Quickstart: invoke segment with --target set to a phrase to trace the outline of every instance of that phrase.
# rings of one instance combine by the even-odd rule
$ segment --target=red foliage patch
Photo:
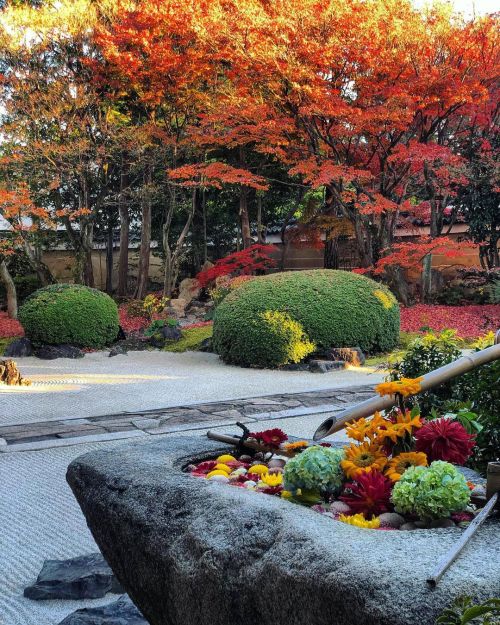
[[[6,338],[24,336],[24,331],[19,321],[9,318],[6,312],[0,312],[0,338]]]
[[[491,330],[497,330],[500,326],[500,305],[475,305],[461,306],[427,305],[421,304],[408,308],[401,308],[401,330],[405,332],[418,332],[425,328],[429,328],[435,331],[440,331],[447,328],[456,329],[459,336],[463,338],[475,338]]]
[[[122,304],[119,308],[119,322],[121,326],[126,333],[136,332],[149,326],[151,322],[147,317],[141,317],[129,316],[127,308],[127,304]]]
[[[277,251],[276,247],[272,245],[268,245],[254,244],[246,249],[236,252],[216,261],[214,266],[206,270],[201,272],[196,276],[202,287],[205,287],[219,277],[224,276],[248,275],[253,274],[257,271],[270,269],[276,266],[276,260],[271,257],[272,253]]]

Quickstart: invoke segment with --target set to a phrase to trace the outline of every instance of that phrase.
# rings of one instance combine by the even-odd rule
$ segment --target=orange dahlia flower
[[[369,472],[376,469],[382,472],[387,462],[387,458],[381,446],[375,443],[366,442],[360,445],[351,444],[350,446],[345,447],[345,459],[341,461],[341,467],[349,478],[354,479],[358,475],[362,473]]]

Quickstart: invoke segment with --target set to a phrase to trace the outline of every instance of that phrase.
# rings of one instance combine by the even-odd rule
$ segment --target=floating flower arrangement
[[[309,507],[325,516],[356,527],[381,530],[399,530],[438,527],[464,526],[474,518],[475,506],[471,504],[471,491],[477,486],[467,481],[455,464],[463,465],[472,453],[475,438],[458,422],[443,418],[426,422],[415,407],[412,411],[405,409],[403,398],[418,392],[420,379],[398,381],[398,389],[385,383],[375,389],[381,394],[397,394],[401,400],[398,407],[384,414],[376,413],[370,418],[362,418],[347,425],[346,432],[352,442],[344,447],[333,447],[328,443],[312,444],[305,440],[291,441],[281,429],[275,428],[259,432],[247,432],[242,441],[249,448],[249,453],[223,454],[215,459],[188,466],[191,475],[256,492],[279,497]]]

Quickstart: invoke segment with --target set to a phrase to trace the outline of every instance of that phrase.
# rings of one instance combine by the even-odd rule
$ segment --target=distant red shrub
[[[248,275],[275,267],[278,262],[270,255],[277,250],[276,246],[270,245],[254,244],[246,249],[236,252],[216,261],[214,266],[201,272],[196,276],[202,287],[205,287],[217,278],[221,276],[231,276]]]
[[[19,321],[9,318],[6,312],[0,312],[0,338],[6,338],[24,336],[24,330]]]

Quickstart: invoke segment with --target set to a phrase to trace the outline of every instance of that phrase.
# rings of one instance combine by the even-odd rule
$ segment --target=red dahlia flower
[[[416,441],[416,451],[424,452],[427,456],[429,463],[436,460],[441,460],[460,465],[464,464],[470,456],[475,445],[474,436],[470,435],[459,422],[443,418],[428,421],[415,435]]]
[[[263,444],[270,447],[279,448],[280,444],[288,440],[288,436],[279,428],[275,428],[259,432],[251,433],[250,436],[256,439]]]
[[[362,473],[357,476],[355,481],[346,484],[340,500],[347,504],[354,513],[361,513],[376,516],[390,510],[390,501],[392,482],[384,476],[381,472],[375,470],[368,472]]]

